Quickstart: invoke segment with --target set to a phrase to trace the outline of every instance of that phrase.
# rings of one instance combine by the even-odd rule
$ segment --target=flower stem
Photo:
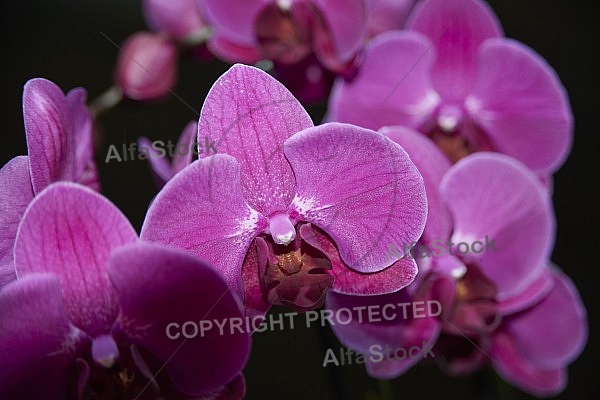
[[[116,86],[112,86],[92,101],[90,103],[89,108],[91,112],[94,119],[96,119],[105,112],[119,104],[123,97],[121,89]]]
[[[213,30],[208,26],[203,28],[186,37],[179,40],[178,42],[181,47],[188,48],[199,46],[205,43],[211,38],[213,34]]]

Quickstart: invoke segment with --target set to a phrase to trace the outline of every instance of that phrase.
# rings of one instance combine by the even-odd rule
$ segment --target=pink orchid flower
[[[121,212],[104,197],[83,186],[60,181],[49,186],[32,201],[21,221],[15,246],[15,265],[18,278],[4,287],[0,294],[0,397],[4,399],[85,399],[126,398],[159,399],[161,394],[176,399],[207,398],[224,400],[228,394],[243,393],[243,381],[239,374],[247,359],[249,350],[249,334],[238,332],[220,334],[218,329],[190,337],[179,335],[168,337],[169,324],[199,324],[203,319],[243,317],[239,302],[214,267],[187,253],[155,244],[139,243],[136,232]],[[167,374],[157,375],[164,368]]]
[[[209,261],[218,268],[241,297],[249,314],[266,312],[271,304],[285,305],[300,310],[310,310],[322,305],[328,288],[341,293],[363,295],[389,293],[406,286],[414,279],[417,270],[413,260],[386,261],[386,249],[391,240],[418,240],[426,220],[426,199],[422,178],[402,148],[379,133],[350,125],[335,123],[315,127],[304,109],[285,87],[263,71],[253,67],[235,65],[216,82],[207,97],[201,112],[198,136],[216,138],[219,154],[200,158],[171,179],[157,196],[149,209],[141,233],[142,239],[186,249]]]
[[[329,120],[352,123],[372,129],[393,125],[401,125],[418,130],[435,141],[453,163],[475,151],[493,151],[507,154],[519,160],[545,180],[562,165],[568,154],[572,138],[572,115],[567,95],[556,73],[541,56],[528,47],[514,40],[503,37],[501,27],[495,15],[485,2],[478,0],[426,0],[417,5],[407,23],[407,31],[386,33],[377,37],[367,45],[358,75],[351,81],[338,80],[331,95]]]
[[[86,94],[84,88],[75,88],[65,95],[59,87],[46,79],[37,78],[29,80],[25,85],[23,96],[23,107],[24,121],[28,151],[28,156],[18,156],[9,161],[0,171],[0,224],[3,228],[0,237],[0,287],[15,278],[13,260],[13,249],[18,226],[25,210],[34,197],[50,184],[57,181],[69,181],[81,183],[95,190],[99,190],[99,181],[94,156],[91,114],[85,106]]]
[[[428,218],[424,233],[417,247],[420,254],[422,245],[435,250],[418,258],[420,277],[403,291],[383,296],[360,297],[328,293],[327,307],[334,309],[435,300],[441,305],[441,315],[420,317],[397,315],[386,321],[331,326],[346,346],[365,352],[373,344],[388,345],[392,348],[427,345],[432,346],[435,357],[444,359],[448,371],[453,374],[467,373],[486,365],[492,365],[507,381],[535,395],[557,394],[566,386],[566,366],[581,353],[587,338],[586,312],[577,291],[566,276],[549,266],[554,234],[554,219],[550,199],[535,175],[519,162],[506,156],[489,152],[470,155],[452,166],[434,143],[418,133],[403,127],[392,127],[383,129],[385,135],[404,146],[424,178],[428,199]],[[381,379],[389,379],[401,375],[424,357],[407,358],[367,362],[368,374]],[[455,245],[460,242],[473,243],[487,235],[494,240],[495,250],[462,254]],[[455,244],[442,253],[434,243],[438,242]]]

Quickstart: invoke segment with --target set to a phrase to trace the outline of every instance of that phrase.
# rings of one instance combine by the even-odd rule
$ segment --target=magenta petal
[[[160,152],[152,148],[152,142],[148,138],[144,137],[140,137],[138,140],[138,148],[148,148],[148,161],[152,170],[159,182],[159,186],[161,187],[173,177],[175,173],[171,165],[164,155],[162,157]]]
[[[175,176],[157,196],[149,209],[142,228],[141,236],[143,240],[162,243],[188,250],[208,261],[223,273],[229,284],[242,296],[243,292],[241,278],[242,263],[252,240],[267,227],[266,218],[248,206],[241,191],[240,180],[240,167],[236,160],[229,155],[218,154],[196,161]]]
[[[197,122],[191,120],[184,128],[178,139],[175,150],[175,154],[172,163],[172,167],[174,174],[180,171],[190,164],[191,164],[194,153],[192,150],[192,146],[197,138]],[[181,147],[179,146],[184,147],[188,150],[185,155],[181,155],[181,152],[176,151]]]
[[[145,21],[152,30],[166,32],[174,38],[181,39],[193,34],[204,26],[200,13],[195,0],[179,0],[175,1],[169,0],[142,0],[142,9]]]
[[[506,322],[508,332],[514,339],[520,354],[541,369],[549,369],[562,368],[575,359],[582,351],[587,340],[587,326],[586,311],[577,290],[568,277],[557,270],[553,270],[554,280],[554,287],[548,296],[539,303],[527,310],[510,317]],[[545,332],[541,336],[539,332]]]
[[[240,62],[247,64],[253,64],[261,60],[262,58],[255,46],[251,45],[247,46],[242,45],[232,42],[218,32],[215,31],[207,43],[207,47],[214,55],[227,62],[232,63]]]
[[[116,247],[137,240],[137,234],[126,218],[112,203],[92,190],[78,184],[62,182],[53,184],[35,198],[27,210],[20,225],[15,246],[15,265],[18,278],[37,272],[48,272],[56,274],[61,282],[68,314],[72,323],[90,335],[108,332],[118,312],[116,296],[106,273],[109,255]]]
[[[255,31],[255,22],[261,10],[272,2],[269,0],[249,0],[245,1],[233,0],[197,0],[202,4],[201,8],[206,17],[215,29],[230,40],[243,45],[251,45],[255,43],[256,32]]]
[[[268,257],[268,249],[265,249],[265,246],[260,246],[257,242],[263,239],[257,238],[249,249],[242,266],[242,279],[244,288],[243,301],[246,315],[251,318],[258,316],[264,316],[272,306],[264,301],[259,274],[261,263],[266,263],[266,257]]]
[[[548,269],[544,269],[534,281],[525,289],[521,291],[513,297],[502,300],[497,305],[499,312],[504,315],[512,314],[530,307],[537,303],[542,299],[547,296],[554,286],[554,277],[552,272]]]
[[[478,255],[474,254],[471,258],[478,263],[483,274],[492,280],[498,290],[497,299],[501,301],[516,295],[526,288],[538,277],[541,270],[546,267],[546,263],[551,251],[554,235],[554,219],[551,202],[545,190],[533,174],[517,161],[507,156],[495,153],[483,152],[471,155],[463,159],[453,166],[443,180],[440,189],[442,197],[453,215],[454,225],[453,243],[481,241],[483,243],[488,242],[488,250]]]
[[[19,156],[10,160],[0,171],[0,225],[2,228],[0,231],[0,288],[16,278],[14,264],[13,251],[18,228],[19,224],[28,205],[34,197],[29,170],[29,161],[27,156]]]
[[[417,0],[379,0],[368,2],[369,24],[369,36],[373,37],[387,31],[402,28],[406,20],[416,1]]]
[[[486,39],[498,37],[502,35],[501,27],[494,13],[485,2],[477,0],[427,0],[416,6],[407,24],[408,29],[427,35],[434,42],[437,53],[436,61],[431,72],[434,86],[440,95],[447,101],[462,101],[468,93],[476,75],[478,50],[480,46]]]
[[[432,347],[436,342],[440,332],[440,323],[434,318],[426,317],[428,318],[413,319],[412,322],[399,329],[399,334],[402,338],[401,346],[396,347],[390,346],[394,353],[400,347],[409,352],[411,347],[415,346],[422,350],[425,347]],[[419,356],[413,358],[407,357],[403,359],[395,359],[393,353],[389,361],[385,359],[380,362],[373,362],[369,359],[366,360],[366,368],[369,375],[377,379],[392,379],[399,376],[424,359],[422,352]],[[432,356],[428,352],[427,357],[430,359],[436,355]],[[398,350],[400,358],[402,352]]]
[[[23,98],[23,110],[32,182],[34,192],[37,194],[53,181],[62,180],[74,181],[75,175],[75,137],[70,133],[69,108],[65,95],[57,85],[45,79],[36,78],[30,80],[25,84]]]
[[[427,205],[423,179],[406,153],[400,146],[376,132],[346,124],[330,123],[304,130],[286,141],[285,153],[294,170],[298,186],[297,194],[290,208],[292,217],[312,223],[330,235],[338,247],[341,258],[350,267],[360,272],[377,272],[390,265],[387,254],[391,243],[401,248],[403,243],[415,242],[421,235],[426,221]],[[403,258],[402,248],[398,258]]]
[[[429,244],[436,240],[446,241],[450,236],[452,228],[452,221],[448,210],[440,197],[439,186],[443,177],[450,167],[450,162],[434,143],[426,137],[418,132],[399,126],[394,127],[384,127],[380,131],[386,136],[403,147],[423,177],[427,196],[428,208],[427,221],[422,239]]]
[[[382,346],[378,351],[385,352],[385,346],[389,345],[393,352],[396,348],[403,347],[407,352],[411,346],[422,347],[424,341],[433,346],[440,332],[440,325],[435,317],[413,318],[412,302],[422,300],[411,297],[404,290],[395,293],[381,296],[348,296],[335,293],[330,291],[327,296],[327,308],[332,310],[336,316],[339,312],[345,323],[347,313],[338,311],[345,309],[352,310],[352,321],[348,324],[335,323],[332,328],[339,340],[345,345],[353,349],[370,355],[370,348],[375,345]],[[407,357],[403,360],[372,362],[365,360],[369,374],[379,379],[389,379],[399,375],[421,360],[420,356],[413,359]],[[373,317],[369,318],[369,306],[375,310]],[[402,303],[405,304],[406,314],[404,316]]]
[[[517,345],[507,333],[499,332],[492,337],[492,346],[490,352],[490,356],[495,360],[494,367],[497,372],[501,376],[507,381],[523,390],[540,397],[547,397],[558,393],[564,390],[567,384],[567,373],[566,368],[560,368],[547,370],[543,370],[533,365],[518,352]]]
[[[386,33],[374,38],[365,49],[364,59],[358,74],[350,83],[340,78],[335,83],[329,104],[328,121],[348,122],[375,130],[387,125],[402,125],[415,129],[421,128],[439,103],[439,97],[432,88],[429,76],[429,70],[435,55],[434,49],[427,51],[431,44],[427,38],[417,33],[403,31]]]
[[[331,37],[334,46],[337,59],[341,61],[348,61],[356,54],[362,45],[367,32],[367,21],[366,9],[364,0],[348,0],[341,2],[338,0],[312,0],[312,2],[318,9],[328,29],[328,33]]]
[[[401,259],[396,261],[390,266],[384,270],[369,274],[360,273],[344,266],[343,268],[333,268],[330,273],[334,278],[332,289],[339,293],[355,295],[374,295],[390,293],[403,288],[411,284],[414,280],[417,274],[417,267],[414,260]]]
[[[211,89],[202,108],[199,124],[199,141],[203,141],[205,136],[217,141],[218,152],[235,156],[241,167],[243,193],[249,204],[264,215],[286,210],[295,192],[294,174],[282,151],[283,141],[302,129],[313,126],[311,119],[301,105],[285,87],[265,72],[256,68],[237,64],[232,67],[218,79]]]
[[[368,351],[371,346],[380,342],[389,343],[394,347],[400,346],[402,342],[402,330],[404,324],[401,317],[393,321],[388,321],[381,315],[375,317],[382,319],[382,323],[369,322],[367,311],[367,307],[371,306],[382,313],[385,304],[393,304],[395,308],[397,303],[412,301],[405,291],[379,296],[357,296],[341,294],[329,291],[326,300],[326,309],[332,310],[335,314],[342,309],[349,309],[352,313],[351,323],[344,323],[349,319],[346,311],[340,312],[340,321],[344,322],[330,326],[342,344],[362,352]],[[391,309],[387,308],[386,315],[403,317],[401,307]]]
[[[397,260],[389,267],[381,271],[368,274],[361,273],[347,267],[341,259],[338,251],[334,243],[325,235],[320,231],[307,224],[300,227],[300,233],[303,240],[322,252],[327,256],[331,264],[331,268],[328,272],[334,279],[332,289],[338,293],[352,295],[380,295],[394,292],[407,286],[413,282],[417,273],[417,267],[415,261],[405,259]]]
[[[68,131],[73,137],[75,149],[74,181],[85,185],[98,192],[100,185],[97,169],[94,158],[94,143],[92,121],[92,116],[86,105],[87,93],[85,89],[81,88],[76,88],[69,91],[66,96],[66,100],[69,111],[68,116],[71,129]]]
[[[77,330],[69,324],[61,294],[61,287],[57,278],[49,274],[35,274],[15,281],[3,288],[0,295],[0,399],[65,399],[67,376],[69,365],[74,359],[73,351],[81,338]]]
[[[481,47],[479,71],[475,85],[467,102],[469,112],[477,123],[482,126],[495,144],[497,150],[515,157],[536,172],[551,172],[559,167],[564,161],[571,147],[573,120],[567,94],[556,73],[542,57],[526,46],[508,39],[489,40]]]
[[[119,297],[121,315],[118,323],[132,342],[147,349],[164,362],[172,382],[184,393],[198,395],[214,391],[237,376],[246,362],[249,354],[250,338],[247,332],[232,331],[227,323],[222,335],[215,322],[237,318],[242,322],[243,314],[236,299],[221,276],[212,266],[190,254],[170,248],[144,243],[140,243],[124,247],[116,251],[111,259],[109,273]],[[206,330],[201,321],[211,321],[214,327]],[[194,337],[184,338],[182,331]]]

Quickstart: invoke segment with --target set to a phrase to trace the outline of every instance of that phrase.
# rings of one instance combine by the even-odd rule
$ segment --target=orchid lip
[[[296,236],[296,232],[294,226],[290,220],[289,216],[285,214],[276,214],[270,218],[269,225],[269,230],[274,242],[278,244],[288,245],[290,243],[294,240]]]
[[[104,334],[93,339],[92,344],[92,357],[96,363],[106,368],[111,368],[119,357],[119,351],[116,343],[111,335]]]

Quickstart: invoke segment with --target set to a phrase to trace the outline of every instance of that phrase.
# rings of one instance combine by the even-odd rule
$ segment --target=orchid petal
[[[439,97],[432,88],[429,76],[429,70],[436,53],[432,50],[427,51],[431,44],[426,37],[416,33],[403,31],[385,33],[375,38],[366,46],[363,63],[358,74],[350,83],[340,78],[335,83],[332,92],[327,120],[351,123],[376,130],[383,126],[401,125],[418,130],[429,118],[439,103]]]
[[[485,276],[494,282],[498,291],[496,298],[501,301],[514,296],[526,288],[537,278],[550,254],[553,242],[554,218],[549,197],[535,176],[521,164],[508,156],[495,153],[482,152],[468,156],[453,166],[445,177],[441,185],[440,192],[453,217],[455,227],[452,241],[455,245],[460,242],[472,243],[476,241],[487,242],[485,251],[478,255],[467,255],[477,262]]]
[[[379,0],[367,2],[369,16],[368,20],[369,32],[369,36],[373,37],[387,31],[399,29],[403,27],[410,12],[414,6],[416,0]]]
[[[219,329],[201,330],[201,334],[197,334],[198,324],[203,328],[200,321],[242,319],[243,315],[237,301],[221,276],[212,266],[188,253],[174,249],[146,243],[139,243],[116,249],[110,261],[109,275],[119,297],[121,313],[118,323],[132,342],[149,350],[164,363],[173,383],[184,393],[199,395],[216,390],[237,376],[247,361],[250,342],[248,333],[225,329],[222,335]],[[185,328],[169,330],[173,323]],[[188,321],[193,321],[194,330],[185,325]],[[182,332],[188,332],[189,337],[184,338]]]
[[[74,325],[91,335],[109,331],[118,311],[117,298],[106,274],[110,254],[116,247],[137,240],[137,234],[126,218],[112,203],[92,190],[74,183],[61,182],[53,184],[36,196],[25,213],[18,232],[15,247],[15,267],[18,278],[37,272],[48,272],[56,274],[61,282],[68,314]]]
[[[250,206],[265,215],[286,210],[295,192],[294,174],[282,151],[283,142],[298,131],[313,125],[307,113],[287,89],[268,74],[256,68],[237,64],[232,67],[218,79],[211,89],[202,108],[199,124],[199,140],[206,136],[216,140],[219,151],[234,156],[241,165],[241,180],[243,193]]]
[[[395,261],[392,265],[385,269],[376,273],[366,274],[355,271],[347,267],[340,258],[338,251],[333,241],[320,231],[307,224],[300,227],[300,233],[304,241],[324,253],[328,258],[332,268],[327,272],[334,277],[332,289],[338,293],[352,295],[380,295],[394,292],[407,286],[413,282],[417,273],[417,268],[414,260],[402,259]]]
[[[554,287],[548,295],[536,305],[511,317],[507,322],[507,332],[512,336],[520,354],[525,358],[541,369],[558,369],[573,361],[582,351],[587,340],[587,326],[586,311],[577,290],[568,277],[557,270],[553,270]],[[539,332],[545,332],[541,336]]]
[[[182,39],[193,34],[204,27],[205,24],[202,19],[195,0],[180,0],[176,1],[168,0],[142,0],[142,9],[145,21],[152,30],[168,32],[170,36],[178,39]]]
[[[69,91],[65,97],[68,108],[68,116],[71,126],[70,133],[73,137],[75,149],[74,181],[85,185],[94,190],[99,191],[100,187],[98,172],[94,158],[94,143],[92,123],[92,116],[86,105],[87,91],[82,88],[76,88]]]
[[[369,375],[377,379],[390,379],[398,377],[428,356],[435,357],[435,354],[431,356],[423,354],[424,347],[429,347],[435,344],[440,333],[440,326],[438,321],[434,318],[426,317],[427,318],[414,319],[403,327],[399,332],[403,340],[402,345],[397,347],[392,347],[392,360],[385,359],[380,362],[373,362],[370,358],[366,359],[366,368]],[[421,350],[416,357],[410,357],[408,356],[403,359],[396,359],[395,353],[399,347],[401,347],[408,353],[413,346],[417,347]]]
[[[138,148],[147,148],[149,153],[148,160],[153,173],[155,174],[155,178],[157,178],[160,188],[167,182],[174,176],[174,172],[172,167],[168,160],[163,156],[162,157],[159,151],[152,148],[152,142],[148,138],[144,137],[140,137],[138,140]]]
[[[177,142],[175,154],[172,161],[172,167],[173,173],[178,173],[191,163],[194,154],[192,145],[193,146],[197,137],[196,135],[197,131],[197,122],[191,120],[184,128]],[[184,156],[178,151],[176,150],[183,146],[188,150]]]
[[[565,368],[550,369],[548,370],[541,369],[531,363],[519,353],[518,346],[509,335],[503,332],[499,332],[492,337],[492,346],[490,352],[490,356],[495,360],[494,367],[498,374],[513,385],[518,387],[534,395],[541,397],[547,397],[558,393],[564,390],[567,384],[567,372]]]
[[[70,134],[69,108],[65,95],[57,85],[45,79],[36,78],[30,80],[25,84],[23,98],[23,108],[24,120],[28,149],[31,176],[34,193],[38,193],[52,182],[60,180],[74,181],[75,175],[75,137]]]
[[[554,286],[554,278],[552,273],[550,273],[548,269],[543,269],[539,275],[528,287],[517,294],[513,297],[502,300],[497,305],[501,314],[508,315],[525,309],[533,306],[545,297],[547,296]]]
[[[257,49],[254,45],[243,45],[230,41],[223,35],[218,32],[215,32],[208,41],[207,46],[211,53],[222,60],[231,63],[240,62],[246,64],[254,64],[262,59],[262,58]]]
[[[569,152],[572,140],[573,121],[567,93],[555,71],[540,55],[524,45],[508,39],[490,40],[483,44],[480,51],[479,72],[475,85],[467,102],[467,107],[473,119],[484,128],[499,151],[515,157],[534,171],[547,173],[555,170],[563,163]]]
[[[302,131],[285,142],[285,153],[295,173],[298,186],[297,194],[290,209],[290,215],[297,215],[296,219],[310,222],[330,235],[338,247],[341,258],[349,267],[361,272],[376,272],[384,269],[392,263],[387,258],[387,252],[391,243],[397,244],[415,242],[421,235],[426,221],[427,205],[423,180],[413,163],[401,147],[378,133],[347,124],[330,123]]]
[[[440,324],[434,317],[414,318],[410,308],[397,306],[402,303],[410,305],[416,299],[409,296],[405,290],[382,296],[348,296],[330,292],[327,296],[327,308],[332,310],[336,315],[341,309],[352,310],[352,321],[348,324],[332,324],[332,328],[336,335],[343,344],[364,353],[368,353],[373,345],[380,345],[382,351],[387,344],[393,350],[402,346],[407,351],[413,345],[421,347],[424,341],[431,345],[436,341],[440,331]],[[419,357],[411,358],[407,357],[403,360],[372,362],[366,361],[368,374],[379,379],[388,379],[398,376],[422,359]],[[375,310],[371,316],[368,310]]]
[[[34,197],[29,170],[29,161],[27,156],[19,156],[10,160],[0,171],[0,226],[2,226],[0,233],[0,288],[9,282],[16,279],[13,253],[15,241],[19,224],[28,205]]]
[[[407,28],[428,36],[435,44],[437,57],[432,69],[431,74],[435,89],[446,101],[461,101],[466,97],[476,75],[478,50],[480,45],[487,39],[502,36],[502,31],[499,21],[491,9],[485,2],[477,0],[427,0],[416,6],[407,23]]]
[[[444,241],[451,236],[452,220],[448,210],[440,197],[439,186],[445,173],[449,170],[450,164],[448,160],[440,150],[430,140],[420,133],[404,127],[397,126],[395,127],[385,127],[380,130],[384,135],[403,147],[423,177],[427,195],[428,209],[427,220],[422,240],[430,244],[437,240]]]
[[[342,2],[335,0],[312,0],[312,2],[317,8],[328,29],[327,35],[331,37],[336,57],[340,61],[347,61],[354,57],[362,45],[367,33],[366,14],[366,8],[364,0],[350,0]]]
[[[243,289],[241,278],[242,263],[252,240],[268,226],[266,219],[247,204],[242,193],[240,182],[240,166],[234,158],[228,155],[218,154],[196,161],[176,175],[157,196],[149,209],[142,228],[141,236],[143,240],[162,243],[188,250],[208,261],[222,273],[229,284],[243,297]]]
[[[242,270],[242,279],[244,287],[244,307],[247,316],[251,318],[258,316],[264,316],[272,306],[263,300],[263,293],[261,288],[260,275],[260,265],[264,265],[267,261],[268,251],[266,244],[262,238],[257,237],[252,245],[249,249],[243,263]]]
[[[256,36],[255,29],[255,22],[263,8],[270,4],[271,0],[245,1],[241,2],[238,0],[203,0],[198,2],[202,4],[202,11],[215,29],[230,40],[243,45],[254,45]]]
[[[49,274],[34,274],[15,281],[4,287],[0,293],[0,370],[0,397],[4,399],[65,399],[68,369],[70,364],[74,359],[73,351],[82,337],[74,327],[70,325],[61,296],[61,286],[57,278]]]

